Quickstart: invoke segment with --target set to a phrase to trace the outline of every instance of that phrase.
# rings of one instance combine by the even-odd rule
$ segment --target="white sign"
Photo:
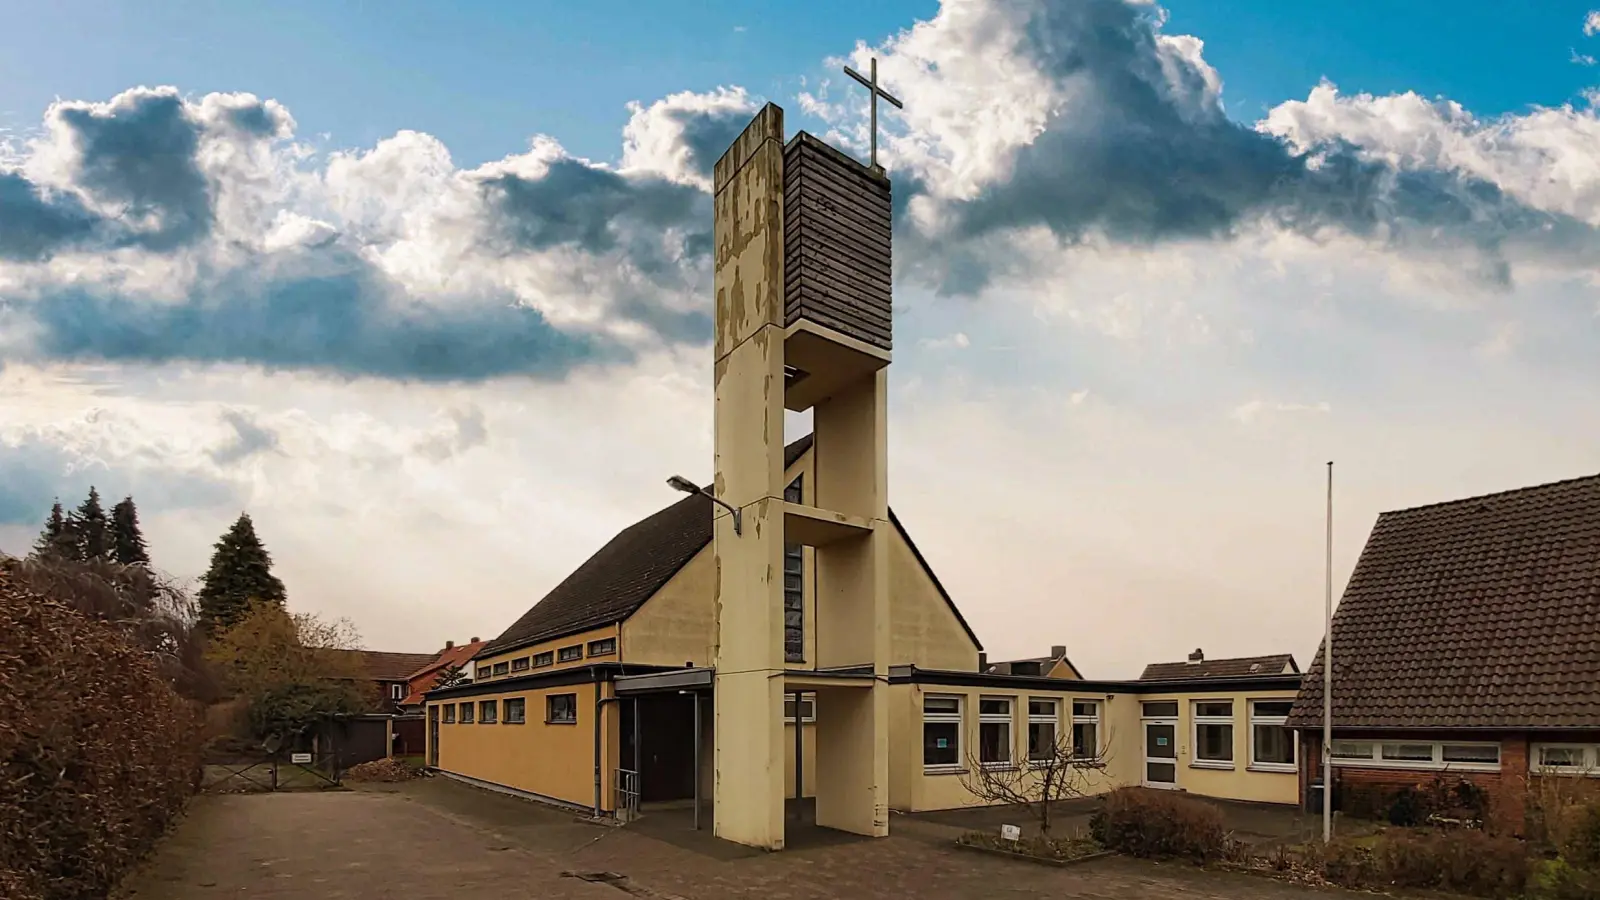
[[[291,762],[294,764],[308,764],[312,762],[312,754],[308,753],[291,753]]]
[[[1020,827],[1013,825],[1001,825],[1001,836],[1004,841],[1017,842],[1020,838]]]

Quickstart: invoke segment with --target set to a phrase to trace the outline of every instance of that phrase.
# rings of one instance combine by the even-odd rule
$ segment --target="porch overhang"
[[[614,690],[618,696],[626,696],[653,693],[709,690],[714,682],[715,670],[709,667],[693,667],[639,675],[617,677],[614,681]]]

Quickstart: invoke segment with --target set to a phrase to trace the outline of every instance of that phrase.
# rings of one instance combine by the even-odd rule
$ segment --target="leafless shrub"
[[[1037,822],[1040,834],[1047,838],[1051,835],[1052,817],[1057,805],[1068,800],[1092,796],[1095,788],[1095,774],[1104,771],[1107,758],[1106,746],[1094,748],[1094,755],[1074,754],[1070,733],[1062,733],[1038,746],[1028,748],[1025,762],[1000,765],[982,762],[976,754],[969,755],[965,771],[960,776],[963,787],[988,804],[1014,806]]]

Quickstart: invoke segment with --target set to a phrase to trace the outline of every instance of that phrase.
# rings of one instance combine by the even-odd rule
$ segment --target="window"
[[[962,698],[958,696],[942,696],[930,695],[924,697],[923,731],[924,765],[926,769],[959,770],[962,766],[961,746],[962,720]]]
[[[1147,718],[1177,718],[1179,714],[1179,705],[1177,701],[1156,701],[1154,702],[1143,702],[1142,707],[1142,717]]]
[[[583,658],[583,647],[581,644],[562,648],[558,650],[558,662],[566,662],[580,660]]]
[[[588,656],[592,657],[599,656],[612,655],[616,653],[616,638],[607,638],[589,642],[588,647]]]
[[[1072,749],[1073,757],[1079,759],[1095,759],[1099,757],[1100,746],[1098,740],[1099,710],[1100,704],[1096,701],[1072,701]]]
[[[576,694],[548,694],[547,701],[547,723],[558,724],[575,724],[577,720],[577,705]]]
[[[547,667],[553,665],[553,652],[547,651],[534,655],[532,664],[534,668]]]
[[[979,700],[979,711],[980,763],[986,766],[1006,766],[1012,764],[1012,699],[984,697]]]
[[[1286,727],[1286,720],[1293,701],[1252,701],[1250,707],[1251,751],[1249,767],[1256,770],[1296,772],[1295,738],[1293,732]]]
[[[1600,775],[1600,745],[1590,744],[1536,744],[1532,746],[1530,756],[1530,770],[1538,773],[1554,775]]]
[[[503,701],[504,709],[503,721],[507,724],[523,724],[526,720],[526,700],[522,698],[508,698]]]
[[[1233,768],[1233,709],[1231,701],[1200,701],[1193,704],[1194,749],[1191,766],[1211,768]]]
[[[452,724],[456,722],[456,708],[455,704],[447,704],[443,706],[443,715],[442,720],[444,724]]]
[[[803,546],[799,544],[786,544],[784,548],[784,649],[786,662],[804,662],[804,559]],[[797,477],[785,490],[784,499],[788,502],[800,504],[803,496],[801,478]]]
[[[406,694],[405,685],[397,683],[390,685],[390,695],[392,699],[398,701],[404,699]]]
[[[482,680],[491,677],[492,667],[488,665],[482,665],[477,667],[476,672],[476,678]]]
[[[1057,735],[1059,702],[1054,699],[1031,698],[1028,702],[1028,760],[1033,761],[1052,761],[1057,755]]]
[[[518,672],[527,671],[530,667],[530,661],[528,657],[523,657],[512,660],[510,666],[511,672]]]
[[[479,724],[495,724],[497,720],[497,701],[491,700],[487,700],[479,702]]]
[[[500,662],[493,665],[493,675],[498,676],[506,675],[509,670],[509,662]]]
[[[1346,766],[1366,766],[1388,768],[1437,769],[1471,771],[1498,771],[1500,767],[1500,747],[1498,743],[1480,742],[1460,742],[1438,743],[1401,741],[1381,742],[1340,740],[1330,744],[1330,755],[1335,765]]]
[[[806,723],[815,723],[815,694],[802,694],[800,700],[800,709],[802,721]],[[793,695],[786,695],[783,710],[784,722],[791,724],[795,721],[795,700]]]
[[[464,702],[459,705],[460,717],[460,722],[464,724],[472,724],[474,721],[474,704],[471,702]]]

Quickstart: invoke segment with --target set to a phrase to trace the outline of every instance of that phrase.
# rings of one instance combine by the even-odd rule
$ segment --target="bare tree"
[[[1109,735],[1095,748],[1083,748],[1075,753],[1070,732],[1053,734],[1053,741],[1030,742],[1025,759],[1019,763],[1000,765],[982,762],[977,756],[970,755],[960,779],[966,789],[989,804],[1017,807],[1037,821],[1041,836],[1050,838],[1055,803],[1097,794],[1095,773],[1103,771],[1109,758]]]

